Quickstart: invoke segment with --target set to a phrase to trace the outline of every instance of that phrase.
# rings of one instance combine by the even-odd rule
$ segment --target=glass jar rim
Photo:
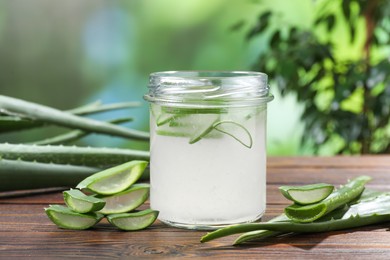
[[[171,106],[190,107],[216,107],[239,106],[255,106],[267,103],[274,98],[269,92],[269,88],[266,81],[268,77],[265,73],[252,71],[227,71],[201,70],[199,71],[169,71],[155,72],[150,74],[149,87],[149,93],[143,96],[147,101]]]
[[[262,72],[250,71],[243,71],[211,70],[183,70],[181,71],[166,71],[154,72],[150,74],[150,78],[157,77],[166,77],[164,78],[173,77],[179,77],[188,78],[201,79],[212,78],[210,79],[221,78],[235,78],[242,77],[246,78],[251,77],[259,77],[263,78],[267,81],[268,75]]]

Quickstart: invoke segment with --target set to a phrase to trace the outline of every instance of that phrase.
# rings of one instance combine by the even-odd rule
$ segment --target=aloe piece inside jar
[[[154,121],[156,134],[175,137],[184,137],[188,139],[189,144],[197,143],[203,139],[216,138],[221,138],[229,136],[245,147],[251,148],[253,142],[251,130],[249,130],[252,118],[264,110],[264,107],[254,107],[235,109],[236,111],[223,108],[203,108],[205,109],[174,108],[166,107],[154,104],[151,104],[152,118],[151,120]]]

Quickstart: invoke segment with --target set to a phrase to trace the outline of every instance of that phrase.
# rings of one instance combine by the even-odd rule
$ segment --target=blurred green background
[[[245,36],[258,18],[259,13],[265,10],[273,10],[285,18],[289,23],[304,27],[310,26],[313,22],[314,4],[312,0],[287,1],[283,0],[234,0],[230,1],[218,0],[78,0],[57,1],[53,0],[0,0],[0,93],[48,105],[61,109],[69,109],[98,99],[107,102],[138,100],[143,102],[143,106],[137,110],[116,112],[119,117],[130,113],[136,116],[136,120],[128,125],[134,128],[148,130],[148,108],[142,97],[147,90],[148,76],[151,72],[169,70],[251,70],[260,52],[267,51],[266,34],[260,34],[248,41]],[[300,145],[300,141],[303,134],[303,126],[300,120],[302,105],[297,103],[295,96],[291,94],[282,97],[272,79],[269,84],[276,100],[269,104],[268,121],[268,150],[270,155],[311,155],[313,151]],[[49,130],[1,136],[0,141],[26,141],[43,138],[58,130]],[[92,145],[126,146],[123,140],[112,138],[97,138],[93,135],[82,142]],[[340,46],[337,52],[353,55],[354,49],[349,46]],[[345,37],[342,28],[331,37]],[[244,24],[240,30],[231,30],[239,23]],[[321,154],[332,154],[332,150],[324,149]]]

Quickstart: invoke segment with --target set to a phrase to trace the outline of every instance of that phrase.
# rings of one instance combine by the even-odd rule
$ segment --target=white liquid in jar
[[[159,211],[159,219],[169,224],[189,228],[211,228],[223,225],[255,221],[261,217],[265,210],[266,196],[266,150],[265,137],[266,111],[265,107],[254,107],[242,109],[235,108],[222,113],[198,113],[182,115],[161,115],[161,107],[153,103],[151,117],[151,160],[150,164],[151,178],[151,208]],[[190,144],[190,139],[211,126],[213,122],[228,122],[220,124],[220,130],[225,130],[234,135],[240,142],[230,135],[214,129],[194,143]],[[248,144],[251,140],[251,148],[246,147],[243,143]],[[168,119],[173,116],[173,120]]]

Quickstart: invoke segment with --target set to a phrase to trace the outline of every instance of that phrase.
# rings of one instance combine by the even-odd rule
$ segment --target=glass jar
[[[268,90],[267,75],[259,72],[221,71],[174,71],[152,73],[150,76],[149,91],[144,97],[150,104],[150,154],[150,174],[151,190],[150,198],[151,208],[159,211],[159,220],[173,226],[194,229],[213,229],[232,224],[257,221],[263,215],[266,205],[266,113],[267,103],[273,99]]]

